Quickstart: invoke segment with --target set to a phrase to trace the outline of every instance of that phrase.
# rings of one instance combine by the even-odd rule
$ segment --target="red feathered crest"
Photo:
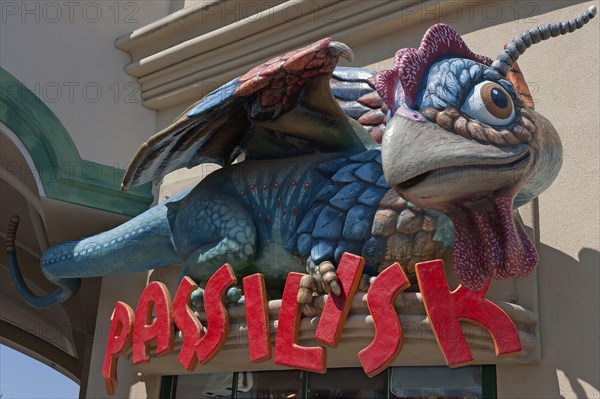
[[[405,48],[398,51],[395,56],[395,62],[392,69],[382,71],[378,75],[376,84],[377,90],[391,110],[395,110],[399,106],[395,96],[396,88],[400,82],[404,97],[402,101],[410,108],[414,107],[419,88],[419,84],[424,74],[432,63],[444,56],[454,56],[471,59],[488,66],[492,64],[491,58],[473,53],[454,29],[448,25],[440,23],[433,26],[427,30],[418,49],[410,48]]]

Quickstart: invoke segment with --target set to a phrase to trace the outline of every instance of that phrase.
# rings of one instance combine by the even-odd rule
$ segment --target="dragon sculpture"
[[[346,251],[364,256],[368,273],[373,275],[396,260],[406,267],[410,277],[415,262],[452,255],[455,275],[466,288],[480,290],[490,278],[503,279],[528,277],[538,262],[536,251],[513,210],[541,194],[558,175],[563,154],[558,134],[547,119],[534,111],[528,88],[515,62],[531,44],[577,30],[595,16],[596,8],[591,6],[584,14],[568,22],[548,25],[528,30],[507,44],[496,60],[473,53],[450,26],[437,23],[426,32],[418,49],[403,49],[397,52],[393,68],[378,73],[360,68],[336,68],[340,56],[352,60],[353,52],[345,45],[329,38],[273,59],[218,88],[185,111],[174,123],[142,144],[124,178],[122,189],[161,178],[173,170],[209,162],[224,165],[192,189],[174,196],[120,226],[99,235],[50,247],[41,259],[42,273],[59,288],[43,298],[30,292],[18,267],[14,242],[19,220],[16,216],[10,222],[8,238],[8,260],[16,286],[25,300],[35,307],[47,307],[72,297],[80,287],[80,278],[133,272],[181,263],[181,274],[203,282],[222,264],[229,263],[240,276],[261,271],[270,287],[281,285],[289,271],[308,271],[309,296],[298,300],[309,305],[320,275],[326,290],[340,293],[332,267]],[[233,163],[242,153],[246,159]]]

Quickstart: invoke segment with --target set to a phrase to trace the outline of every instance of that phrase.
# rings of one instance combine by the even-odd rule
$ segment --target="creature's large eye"
[[[515,108],[511,96],[500,84],[490,81],[483,81],[474,87],[467,97],[461,109],[466,114],[472,118],[493,126],[505,126],[513,122],[515,115]]]

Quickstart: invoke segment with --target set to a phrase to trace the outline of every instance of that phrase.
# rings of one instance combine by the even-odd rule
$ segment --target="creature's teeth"
[[[436,123],[443,128],[448,130],[452,128],[453,126],[453,120],[451,116],[444,112],[441,112],[437,114],[436,119]]]
[[[460,113],[457,109],[453,108],[446,108],[444,111],[444,113],[448,114],[453,119],[455,119],[462,115]]]
[[[532,116],[529,111],[525,107],[521,107],[519,110],[519,112],[522,118],[526,118],[529,120],[533,119],[532,118]]]
[[[465,117],[459,116],[461,117],[457,118],[454,124],[454,131],[462,136],[466,138],[471,138],[467,127],[468,123],[467,119]]]
[[[508,138],[508,144],[512,144],[514,145],[523,143],[523,140],[515,135],[511,132],[507,130],[503,130],[499,133]]]
[[[485,132],[482,126],[478,123],[474,121],[469,121],[467,125],[468,130],[471,136],[475,139],[479,141],[485,142],[487,138],[486,137]]]
[[[491,127],[482,127],[488,140],[492,137],[494,137],[496,134],[497,133],[495,129]],[[506,144],[505,139],[504,141],[501,137],[499,141],[497,137],[495,141],[496,142],[500,141],[501,143],[499,144]]]
[[[531,115],[523,108],[520,109],[522,116],[518,121],[517,125],[512,132],[506,129],[499,130],[493,127],[482,124],[476,120],[471,120],[461,115],[457,109],[449,107],[442,111],[432,108],[428,108],[420,109],[419,112],[432,122],[435,123],[446,130],[457,134],[467,139],[474,139],[482,143],[493,143],[501,145],[515,145],[525,143],[530,140],[532,135],[535,131],[536,127],[530,119]]]
[[[530,140],[532,136],[530,132],[522,126],[518,125],[513,128],[513,133],[517,138],[520,142],[525,142]]]
[[[536,128],[534,124],[527,118],[523,117],[521,117],[519,121],[519,124],[524,127],[531,133],[535,133]]]
[[[510,145],[519,144],[520,140],[508,130],[504,130],[498,131],[493,128],[489,127],[485,129],[488,138],[493,142],[497,144],[506,144]]]
[[[439,112],[437,109],[431,108],[426,108],[419,111],[422,115],[430,121],[432,122],[436,122],[436,119]]]

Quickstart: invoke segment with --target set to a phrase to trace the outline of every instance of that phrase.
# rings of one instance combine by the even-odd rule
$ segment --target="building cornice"
[[[116,47],[128,52],[133,60],[124,68],[127,73],[137,78],[141,85],[143,105],[158,110],[196,100],[222,84],[244,73],[251,67],[277,55],[330,35],[352,47],[421,22],[422,13],[414,11],[416,7],[434,7],[440,1],[408,1],[386,0],[378,2],[349,0],[343,1],[327,1],[295,0],[281,3],[231,23],[214,11],[214,7],[234,7],[237,1],[224,2],[220,1],[206,2],[179,11],[116,40]],[[207,26],[215,29],[207,32]]]

